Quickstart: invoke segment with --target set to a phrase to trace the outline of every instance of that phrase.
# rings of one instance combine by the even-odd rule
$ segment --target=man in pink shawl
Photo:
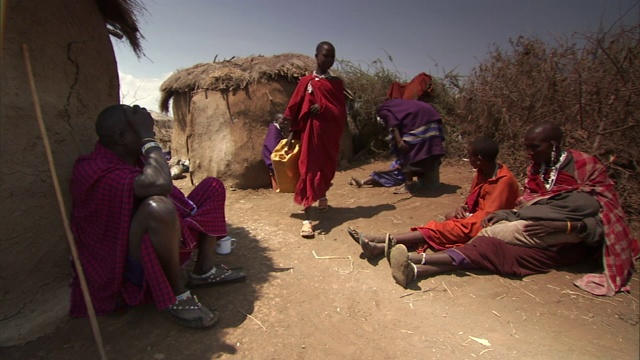
[[[168,165],[153,131],[153,119],[146,109],[135,106],[113,105],[103,110],[97,118],[96,129],[99,139],[93,152],[78,159],[74,165],[70,186],[72,198],[71,225],[96,314],[107,314],[123,306],[134,306],[152,299],[158,308],[179,324],[191,327],[209,327],[217,321],[218,313],[207,310],[186,287],[204,286],[245,278],[240,269],[232,270],[213,262],[217,239],[227,235],[224,209],[225,189],[221,181],[214,178],[206,178],[186,197],[179,189],[173,186]],[[72,316],[86,316],[87,312],[77,275],[74,271],[71,286],[70,312]],[[190,259],[192,249],[199,248],[195,266],[187,281],[181,265]]]
[[[498,211],[491,214],[483,221],[484,229],[466,245],[437,254],[425,256],[424,260],[410,258],[406,248],[400,245],[391,250],[392,277],[403,286],[420,276],[426,276],[462,268],[481,268],[503,275],[523,276],[551,271],[555,267],[574,264],[584,260],[597,249],[602,249],[604,274],[589,274],[574,282],[579,287],[593,294],[611,296],[620,291],[626,291],[634,260],[640,253],[638,240],[633,238],[629,229],[612,180],[608,177],[606,168],[593,156],[574,150],[563,150],[560,145],[564,136],[558,124],[544,122],[530,127],[525,136],[525,145],[531,160],[523,196],[518,201],[516,209]]]
[[[299,139],[301,143],[301,152],[298,165],[300,177],[295,190],[294,201],[304,207],[305,217],[301,231],[301,237],[313,237],[314,233],[311,221],[311,205],[318,201],[318,211],[324,211],[328,209],[328,202],[326,194],[331,185],[337,168],[340,140],[346,121],[346,106],[343,83],[341,79],[332,75],[329,70],[333,65],[335,58],[335,47],[330,43],[325,41],[317,44],[315,57],[317,62],[317,68],[313,73],[301,78],[291,98],[284,114],[285,118],[290,120],[291,124],[289,139]]]

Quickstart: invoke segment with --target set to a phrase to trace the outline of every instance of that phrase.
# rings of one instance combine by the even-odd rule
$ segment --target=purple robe
[[[282,132],[276,124],[273,122],[269,124],[262,150],[262,156],[265,163],[271,173],[273,173],[273,167],[271,159],[271,155],[273,151],[279,143],[280,141],[284,139]]]
[[[444,136],[441,117],[439,113],[430,104],[416,100],[391,99],[382,103],[377,110],[378,115],[388,129],[397,128],[404,141],[409,145],[410,150],[406,153],[400,153],[399,160],[406,165],[410,165],[433,156],[441,156],[445,154],[444,143]],[[392,138],[392,144],[396,143]]]

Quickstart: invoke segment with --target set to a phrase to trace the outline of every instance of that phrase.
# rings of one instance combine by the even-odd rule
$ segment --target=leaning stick
[[[77,274],[80,282],[82,292],[89,316],[91,325],[100,354],[102,360],[106,360],[107,358],[94,309],[89,292],[84,274],[78,255],[73,235],[71,231],[61,191],[49,141],[42,115],[38,96],[37,94],[27,45],[23,43],[23,53],[27,75],[29,80],[30,88],[40,131],[43,141],[47,157],[52,179],[56,194],[63,222]]]

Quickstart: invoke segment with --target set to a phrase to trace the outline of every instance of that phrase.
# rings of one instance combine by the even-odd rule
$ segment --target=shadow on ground
[[[327,211],[320,213],[316,213],[314,217],[318,222],[318,224],[314,226],[316,233],[321,235],[330,233],[334,228],[338,227],[347,222],[359,219],[373,218],[383,212],[395,210],[397,206],[390,204],[379,204],[381,205],[369,206],[343,207],[335,207],[331,206]],[[302,220],[304,219],[304,213],[295,213],[290,216]]]
[[[217,324],[207,329],[195,329],[185,328],[175,324],[151,304],[125,310],[106,316],[99,316],[98,320],[107,356],[111,359],[209,359],[225,354],[233,354],[237,352],[236,345],[223,341],[224,330],[242,324],[254,310],[254,304],[260,297],[260,288],[271,278],[271,273],[288,270],[275,268],[272,260],[267,254],[266,248],[244,228],[229,226],[229,235],[237,239],[239,243],[231,254],[218,256],[218,261],[231,267],[243,266],[247,275],[247,281],[206,288],[199,288],[192,291],[204,305],[219,312],[220,316]],[[88,318],[70,319],[53,333],[22,346],[2,349],[2,359],[99,359],[99,355]]]

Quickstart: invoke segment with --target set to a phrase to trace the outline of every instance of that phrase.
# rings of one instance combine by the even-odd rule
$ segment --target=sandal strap
[[[169,309],[174,310],[193,310],[200,309],[202,306],[196,296],[192,296],[189,291],[185,293],[176,297],[176,303],[174,304],[169,306]],[[178,305],[182,302],[188,299],[192,297],[195,301],[196,305],[188,306]]]

